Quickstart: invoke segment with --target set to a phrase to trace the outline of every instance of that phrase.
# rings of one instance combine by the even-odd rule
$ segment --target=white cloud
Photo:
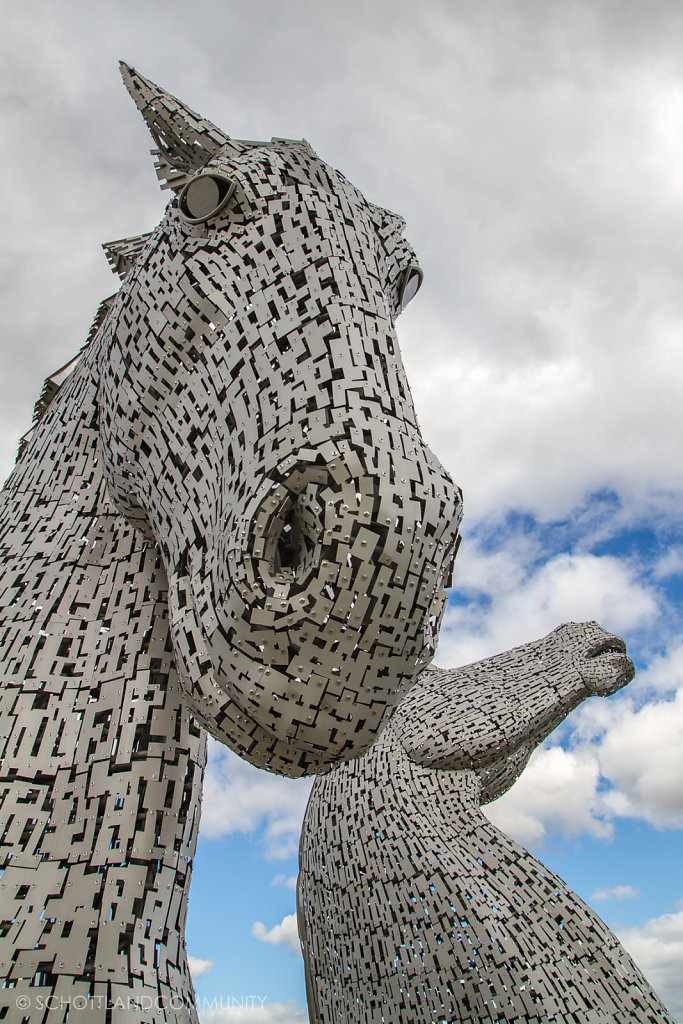
[[[683,975],[681,971],[683,960],[683,899],[678,904],[678,911],[652,919],[639,926],[615,927],[617,936],[631,955],[666,1006],[677,1019],[683,1020]]]
[[[679,689],[683,689],[683,642],[675,638],[666,650],[653,656],[650,660],[646,668],[639,672],[634,683],[630,688],[630,693],[635,691],[646,693],[672,694]]]
[[[534,752],[524,773],[505,795],[485,808],[485,813],[500,828],[524,845],[542,846],[550,834],[569,836],[584,833],[609,840],[613,832],[612,821],[620,816],[640,819],[658,828],[683,828],[683,688],[674,699],[654,701],[636,710],[629,698],[590,701],[569,720],[565,737],[572,749],[556,745],[541,747]]]
[[[253,1001],[256,1005],[233,1006],[225,1005],[201,1009],[202,1003],[200,999],[200,1006],[199,1017],[202,1024],[308,1024],[308,1013],[295,1002],[277,1002],[260,1004],[260,997],[256,997]],[[244,1000],[248,1005],[251,1000]]]
[[[637,569],[626,561],[615,557],[562,553],[539,565],[515,564],[515,552],[519,553],[519,547],[514,541],[511,547],[492,556],[475,545],[465,561],[465,571],[461,579],[456,565],[455,585],[475,598],[478,593],[488,599],[483,603],[474,601],[466,605],[449,604],[444,619],[436,662],[443,667],[465,664],[542,636],[562,622],[595,620],[618,634],[652,622],[658,611],[657,599],[653,591],[639,578]],[[482,553],[482,567],[478,572],[472,565]],[[510,565],[510,575],[506,579],[505,570]],[[524,547],[528,551],[532,545],[529,540]]]
[[[480,537],[468,535],[461,547],[456,560],[454,582],[458,590],[469,595],[485,595],[493,599],[498,595],[506,594],[524,585],[533,571],[535,563],[544,555],[538,536],[526,534],[517,534],[501,526],[498,532],[499,542],[494,551],[487,547]]]
[[[272,879],[271,884],[273,886],[284,886],[290,890],[295,890],[297,885],[297,876],[287,876],[284,874],[278,874]]]
[[[13,86],[4,108],[5,191],[13,197],[6,227],[5,307],[7,371],[1,375],[4,437],[26,428],[43,375],[77,350],[99,298],[115,287],[98,248],[100,240],[144,230],[158,219],[161,203],[147,154],[150,143],[116,76],[115,58],[123,52],[148,74],[237,137],[308,136],[320,153],[375,199],[403,213],[426,272],[425,287],[398,326],[420,417],[433,446],[466,491],[466,509],[473,518],[511,507],[528,507],[543,515],[566,515],[592,489],[612,486],[630,503],[665,502],[682,487],[677,457],[683,381],[678,370],[678,326],[683,312],[676,224],[683,210],[683,190],[675,172],[683,156],[679,127],[683,77],[671,49],[681,17],[668,3],[645,17],[614,3],[544,6],[515,2],[467,7],[430,0],[419,18],[408,2],[370,5],[352,0],[336,11],[301,0],[264,12],[259,5],[199,5],[191,49],[179,44],[185,11],[179,0],[165,3],[165,36],[148,7],[123,0],[115,10],[63,0],[56,22],[53,5],[37,0],[39,18],[18,12],[2,43],[3,62]],[[238,45],[244,38],[259,38],[258,56]],[[51,203],[44,187],[47,181],[63,202]]]
[[[683,575],[683,546],[673,546],[656,563],[653,570],[653,574],[659,578],[667,578],[672,576]]]
[[[673,700],[653,702],[635,712],[626,706],[615,709],[612,724],[599,745],[599,756],[602,772],[614,788],[604,796],[606,806],[615,815],[640,818],[658,827],[683,827],[683,704],[683,688]]]
[[[522,591],[514,594],[505,602],[499,614],[510,621],[514,609],[516,635],[520,635],[522,622],[528,623],[527,629],[538,623],[535,632],[545,623],[594,619],[608,623],[611,630],[626,631],[653,619],[658,609],[653,595],[638,580],[635,572],[626,562],[610,556],[561,554],[544,564],[534,575]]]
[[[601,803],[598,791],[599,769],[597,758],[591,751],[566,751],[560,746],[536,749],[523,775],[506,794],[484,808],[485,815],[500,829],[525,846],[541,846],[550,831],[566,836],[573,836],[584,832],[599,838],[610,839],[613,827],[598,816]]]
[[[592,893],[590,899],[596,901],[608,901],[615,900],[620,902],[626,900],[637,899],[640,895],[640,891],[630,885],[616,885],[608,888],[599,888]]]
[[[682,488],[674,448],[681,424],[681,378],[676,373],[675,325],[681,300],[675,296],[675,250],[664,239],[667,207],[681,211],[681,188],[671,182],[669,155],[680,154],[681,144],[670,129],[674,118],[656,117],[659,103],[671,113],[681,98],[680,76],[650,71],[643,92],[640,75],[618,62],[605,64],[598,81],[578,69],[599,59],[589,32],[573,58],[574,66],[553,77],[552,58],[534,75],[527,64],[506,96],[501,76],[470,78],[469,110],[460,116],[448,142],[468,151],[449,166],[437,164],[432,190],[436,196],[449,195],[454,177],[465,177],[463,201],[444,204],[432,230],[448,256],[438,268],[432,309],[410,310],[405,361],[427,436],[466,491],[466,511],[476,517],[519,506],[546,518],[561,518],[590,492],[610,485],[631,505]],[[482,142],[476,123],[484,111],[496,121],[491,143]],[[657,221],[648,243],[658,271],[647,275],[648,258],[638,237]],[[521,22],[519,4],[512,15],[513,35]],[[474,137],[482,148],[477,156],[470,154]],[[619,176],[618,167],[628,164],[633,173]],[[433,356],[427,359],[425,336],[430,338]],[[500,159],[505,159],[505,183],[500,179]],[[459,242],[449,251],[447,236]]]
[[[193,980],[197,979],[204,974],[210,972],[215,966],[215,961],[196,957],[188,954],[188,963]]]
[[[296,914],[285,915],[281,922],[268,930],[264,924],[259,921],[255,922],[252,928],[252,934],[254,938],[272,945],[285,945],[294,956],[301,956],[301,947],[299,939]]]
[[[209,839],[239,832],[250,834],[265,824],[264,837],[267,855],[274,858],[283,858],[296,853],[305,808],[312,783],[311,779],[291,780],[274,775],[249,765],[225,747],[210,738],[208,761],[204,784],[201,825],[201,835]]]

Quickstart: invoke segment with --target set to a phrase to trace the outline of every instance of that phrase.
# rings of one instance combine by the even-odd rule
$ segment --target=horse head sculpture
[[[381,1020],[428,1024],[435,1022],[588,1021],[628,1024],[636,1020],[675,1024],[671,1016],[609,928],[563,880],[497,828],[481,813],[481,806],[506,792],[524,769],[532,751],[586,698],[612,694],[628,683],[635,673],[623,641],[593,622],[564,624],[539,640],[453,670],[427,670],[404,697],[376,744],[367,754],[315,779],[301,835],[298,907],[311,1024],[372,1024]]]
[[[461,494],[422,440],[397,346],[393,320],[419,287],[422,276],[399,217],[368,202],[343,176],[320,160],[305,141],[274,140],[266,143],[233,140],[124,64],[122,75],[155,140],[158,176],[175,194],[155,232],[105,247],[125,280],[100,330],[98,407],[102,458],[109,492],[119,511],[160,545],[169,580],[170,623],[178,671],[193,713],[209,732],[259,766],[293,775],[309,773],[361,753],[373,741],[392,706],[431,658],[455,552]]]
[[[0,907],[0,1017],[42,1024],[51,1001],[79,997],[87,1021],[104,1022],[121,1012],[137,1024],[198,1021],[183,935],[199,819],[207,731],[259,767],[293,776],[319,772],[366,750],[405,689],[431,657],[456,545],[461,495],[420,437],[396,343],[394,320],[422,279],[398,217],[373,205],[301,141],[234,141],[125,65],[124,79],[155,139],[159,177],[174,195],[155,231],[104,246],[123,282],[117,294],[102,304],[80,355],[47,380],[14,471],[0,494],[0,784],[3,790]]]

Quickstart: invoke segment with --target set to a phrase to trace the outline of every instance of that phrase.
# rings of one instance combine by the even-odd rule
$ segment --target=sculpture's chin
[[[387,699],[376,699],[367,704],[336,700],[320,679],[297,682],[239,649],[239,645],[229,646],[215,627],[209,644],[206,638],[206,630],[197,611],[187,575],[170,573],[169,578],[169,618],[179,680],[189,707],[196,719],[211,735],[257,767],[292,777],[324,772],[341,761],[361,755],[374,740],[391,708]],[[310,721],[305,720],[303,709],[312,706],[317,710],[309,711]]]
[[[582,668],[581,675],[590,695],[608,696],[622,688],[632,680],[635,674],[635,666],[625,653],[609,651],[588,657]]]
[[[271,737],[274,747],[281,745],[305,754],[317,763],[328,765],[359,756],[373,743],[385,721],[416,673],[415,659],[409,666],[378,644],[376,650],[350,650],[328,667],[311,665],[293,655],[291,661],[267,658],[259,645],[233,634],[231,640],[218,628],[206,642],[216,681],[239,710]],[[273,638],[257,634],[255,639],[270,640],[262,646],[273,654]]]
[[[389,613],[382,603],[383,591],[378,587],[373,596],[355,597],[358,614],[354,614],[353,596],[329,585],[319,575],[307,590],[309,598],[314,588],[320,592],[311,600],[299,605],[296,593],[247,602],[235,588],[215,612],[206,608],[204,638],[215,676],[236,706],[274,739],[330,764],[360,756],[375,740],[390,713],[433,654],[419,620],[406,623],[406,612]],[[426,602],[437,622],[442,609]]]

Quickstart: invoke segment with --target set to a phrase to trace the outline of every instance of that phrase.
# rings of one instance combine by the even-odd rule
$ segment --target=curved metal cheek
[[[197,721],[216,739],[229,747],[250,763],[258,767],[293,778],[323,772],[330,767],[330,758],[307,753],[287,742],[285,738],[268,732],[236,704],[232,695],[232,680],[223,678],[216,671],[205,641],[204,628],[194,602],[189,578],[181,574],[169,575],[168,603],[169,607],[169,625],[178,676],[187,704]]]

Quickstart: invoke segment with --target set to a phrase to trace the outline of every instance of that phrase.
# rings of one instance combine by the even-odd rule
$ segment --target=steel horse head
[[[210,733],[261,767],[293,775],[307,774],[361,753],[372,742],[391,708],[432,655],[456,547],[461,495],[421,437],[393,330],[395,318],[422,278],[399,217],[368,202],[343,176],[322,161],[305,141],[275,139],[267,143],[234,140],[124,64],[122,75],[155,140],[157,175],[174,194],[158,227],[148,235],[109,244],[108,254],[125,280],[100,330],[98,362],[101,451],[108,490],[119,511],[159,544],[169,579],[170,624],[178,671],[192,711]]]

